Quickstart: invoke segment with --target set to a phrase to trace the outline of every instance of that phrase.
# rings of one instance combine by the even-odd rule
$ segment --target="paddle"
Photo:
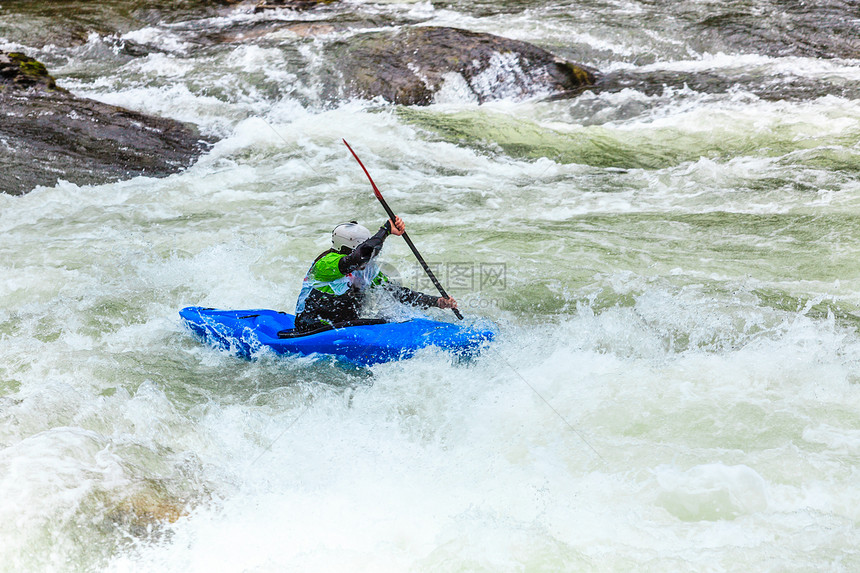
[[[444,299],[449,297],[445,290],[434,275],[432,271],[416,248],[406,232],[403,232],[402,236],[421,265],[426,273]],[[345,139],[342,140],[362,168],[370,182],[374,191],[376,197],[383,207],[389,217],[393,222],[396,217],[372,179],[368,171],[356,153]],[[452,308],[452,310],[459,320],[464,318],[457,308]]]

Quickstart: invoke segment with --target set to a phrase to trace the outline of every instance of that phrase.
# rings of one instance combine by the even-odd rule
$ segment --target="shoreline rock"
[[[43,64],[23,54],[0,52],[0,112],[5,117],[0,126],[0,192],[17,195],[27,193],[39,185],[53,186],[61,179],[82,185],[107,183],[142,175],[161,177],[177,172],[187,167],[209,148],[210,143],[201,138],[195,127],[175,120],[156,117],[77,96],[58,86]]]

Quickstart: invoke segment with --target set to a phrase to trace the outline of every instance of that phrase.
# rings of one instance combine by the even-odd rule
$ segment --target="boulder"
[[[596,70],[569,62],[529,43],[488,34],[446,27],[412,27],[396,32],[373,32],[360,34],[333,44],[327,49],[327,59],[337,66],[332,76],[339,79],[339,84],[328,80],[329,99],[354,96],[365,98],[380,97],[389,102],[406,105],[428,105],[447,81],[480,103],[500,99],[520,100],[542,96],[575,95],[597,82]]]
[[[0,192],[19,194],[28,192],[38,185],[53,186],[61,179],[80,184],[96,184],[145,175],[159,177],[176,172],[190,165],[208,146],[194,127],[174,120],[155,117],[89,99],[77,97],[58,86],[43,64],[23,54],[0,52],[0,113],[5,118],[0,124]]]

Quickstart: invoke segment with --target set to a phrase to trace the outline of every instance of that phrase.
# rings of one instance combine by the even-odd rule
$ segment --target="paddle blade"
[[[366,168],[356,153],[348,143],[345,139],[342,139],[343,143],[344,143],[363,170],[371,184],[375,194],[377,198],[380,202],[384,202],[382,195]]]

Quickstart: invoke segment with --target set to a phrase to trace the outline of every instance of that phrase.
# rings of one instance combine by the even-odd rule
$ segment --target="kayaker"
[[[332,247],[317,257],[305,277],[297,303],[295,325],[298,330],[307,331],[328,324],[334,324],[358,319],[367,289],[376,287],[385,289],[402,303],[420,307],[457,308],[457,303],[452,297],[444,298],[425,294],[394,284],[380,271],[375,259],[388,235],[393,234],[399,236],[405,232],[405,225],[399,216],[392,221],[388,219],[372,237],[368,229],[354,221],[337,225],[332,232]]]

